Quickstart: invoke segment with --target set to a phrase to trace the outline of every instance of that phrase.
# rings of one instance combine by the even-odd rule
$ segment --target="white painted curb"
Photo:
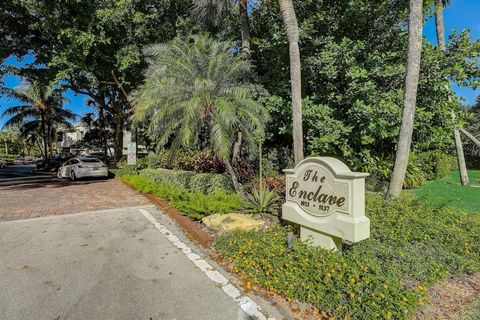
[[[222,274],[215,270],[208,262],[204,260],[198,255],[192,252],[191,248],[181,241],[164,226],[157,221],[149,212],[143,209],[138,210],[176,247],[180,249],[184,255],[198,267],[201,271],[205,273],[208,278],[217,285],[221,286],[223,292],[237,303],[243,311],[253,318],[260,320],[277,320],[271,316],[267,319],[256,302],[246,295],[242,295],[241,291],[231,284],[229,282]]]

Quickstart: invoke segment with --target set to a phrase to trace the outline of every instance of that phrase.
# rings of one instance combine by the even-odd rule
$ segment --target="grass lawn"
[[[470,187],[462,187],[459,180],[459,171],[453,171],[447,176],[438,180],[428,182],[420,188],[413,190],[414,194],[421,198],[425,198],[429,202],[435,205],[445,205],[457,209],[472,213],[480,214],[480,171],[474,170],[469,171]]]

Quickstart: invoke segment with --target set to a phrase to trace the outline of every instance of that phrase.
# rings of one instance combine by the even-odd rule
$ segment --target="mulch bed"
[[[480,273],[477,273],[459,278],[452,278],[436,285],[429,290],[430,298],[430,304],[425,307],[426,308],[417,314],[418,319],[452,320],[461,318],[461,314],[480,296]]]

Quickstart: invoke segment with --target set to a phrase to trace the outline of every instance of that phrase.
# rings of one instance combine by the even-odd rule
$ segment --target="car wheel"
[[[76,179],[75,172],[72,170],[70,174],[70,180],[73,181]]]

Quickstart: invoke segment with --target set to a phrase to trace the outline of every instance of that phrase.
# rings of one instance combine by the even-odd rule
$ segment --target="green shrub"
[[[193,191],[201,192],[206,194],[213,193],[216,189],[228,192],[233,192],[234,190],[233,184],[231,180],[228,176],[222,174],[206,173],[196,173],[192,171],[186,171],[163,169],[146,169],[141,171],[140,175],[145,177],[157,183],[169,183]]]
[[[217,190],[211,194],[204,194],[200,192],[193,192],[168,182],[157,183],[144,176],[134,175],[126,175],[121,178],[142,192],[152,194],[159,198],[170,201],[173,206],[187,216],[196,219],[200,219],[211,214],[219,213],[221,214],[235,212],[241,209],[241,205],[240,198],[235,194],[229,194],[221,190]]]
[[[274,189],[270,190],[266,185],[262,184],[261,186],[255,186],[250,194],[246,194],[244,201],[244,206],[247,212],[264,214],[265,213],[273,214],[277,214],[277,206],[280,199],[276,190]]]
[[[210,151],[187,151],[189,150],[177,151],[173,156],[170,150],[165,150],[154,154],[150,154],[146,157],[147,167],[151,169],[169,169],[200,172],[205,173],[211,172],[214,173],[221,173],[225,172],[225,168],[223,162]]]
[[[215,242],[215,250],[232,263],[231,271],[242,273],[252,282],[283,295],[288,299],[311,303],[332,317],[354,319],[409,319],[424,304],[428,302],[427,288],[450,276],[480,271],[480,218],[443,208],[433,208],[423,201],[408,195],[386,202],[381,195],[367,196],[367,215],[371,220],[371,238],[347,247],[342,254],[304,245],[295,239],[292,252],[287,249],[286,240],[288,228],[278,227],[265,231],[237,232],[222,236]]]
[[[404,188],[407,189],[417,188],[423,185],[427,179],[426,178],[425,174],[420,167],[414,165],[410,163],[409,162],[405,175],[403,185]]]
[[[204,194],[200,192],[189,193],[187,198],[180,200],[173,200],[173,205],[183,213],[186,215],[199,220],[206,216],[213,214],[223,214],[235,212],[240,210],[241,206],[240,198],[235,194],[228,194],[223,191],[217,190],[212,194]]]
[[[117,163],[114,167],[109,169],[115,176],[119,176],[120,177],[122,176],[131,174],[131,167],[125,162],[119,162],[121,163]]]
[[[447,154],[438,151],[422,152],[415,156],[415,164],[420,167],[425,174],[427,180],[433,180],[441,178],[449,174],[448,173],[457,168],[457,161],[455,156]]]
[[[166,150],[161,152],[148,154],[146,158],[147,166],[147,168],[153,169],[164,168],[169,168],[169,154]]]

